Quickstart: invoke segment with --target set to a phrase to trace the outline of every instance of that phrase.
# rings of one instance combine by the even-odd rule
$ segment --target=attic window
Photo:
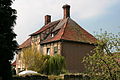
[[[53,38],[55,36],[53,32],[51,35]]]

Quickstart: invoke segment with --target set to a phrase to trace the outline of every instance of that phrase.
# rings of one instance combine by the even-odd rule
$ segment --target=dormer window
[[[54,33],[52,33],[51,36],[54,37]]]

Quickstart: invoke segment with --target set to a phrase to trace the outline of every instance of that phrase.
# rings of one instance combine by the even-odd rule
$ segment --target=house
[[[25,66],[22,61],[21,59],[23,55],[22,52],[23,54],[22,50],[27,48],[31,46],[31,38],[29,38],[18,47],[18,51],[16,57],[16,73],[20,73],[18,72],[25,70]]]
[[[68,71],[71,72],[80,72],[84,71],[84,67],[82,63],[82,58],[90,52],[95,46],[96,40],[97,39],[85,30],[72,19],[70,17],[70,5],[67,5],[67,4],[62,7],[63,8],[63,12],[64,14],[63,19],[62,19],[55,21],[51,22],[51,17],[50,15],[46,15],[45,18],[45,23],[43,27],[39,30],[31,34],[30,33],[30,38],[29,38],[22,44],[19,47],[20,50],[29,46],[30,46],[34,45],[37,49],[41,53],[45,55],[51,55],[51,56],[55,54],[60,54],[65,57],[66,66]],[[22,68],[21,64],[20,65],[16,65],[17,68]],[[19,59],[18,57],[18,64],[21,63]],[[21,54],[17,55],[20,57]]]

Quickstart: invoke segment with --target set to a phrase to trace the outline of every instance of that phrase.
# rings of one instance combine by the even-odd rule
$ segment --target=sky
[[[71,18],[75,21],[82,27],[90,33],[94,35],[94,32],[99,32],[101,28],[104,32],[105,31],[112,33],[111,32],[115,34],[119,32],[120,32],[120,0],[15,0],[13,3],[12,7],[17,10],[17,17],[16,24],[14,30],[14,31],[17,35],[16,39],[18,42],[18,44],[20,44],[24,42],[29,36],[29,35],[38,30],[44,25],[44,16],[47,15],[51,15],[53,21],[64,18],[63,17],[63,11],[62,6],[66,4],[68,4],[71,6],[70,11]]]

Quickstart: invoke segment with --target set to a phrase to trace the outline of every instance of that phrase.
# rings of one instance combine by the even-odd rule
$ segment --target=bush
[[[77,73],[68,73],[70,74],[65,74],[64,76],[64,80],[93,80],[90,78],[92,77],[87,74],[81,73],[79,73],[75,74]]]
[[[53,75],[58,75],[65,72],[65,66],[64,57],[57,54],[58,55],[51,56],[47,56],[45,57],[45,61],[43,62],[45,62],[43,66],[43,71],[41,72],[48,75],[55,74]]]
[[[13,80],[48,80],[48,77],[46,75],[36,74],[26,74],[24,75],[19,76],[17,75],[13,76]]]
[[[85,65],[87,74],[92,75],[90,76],[94,76],[91,78],[95,78],[95,80],[120,80],[120,73],[119,75],[120,68],[120,64],[118,60],[120,59],[120,52],[119,54],[120,49],[120,34],[118,34],[118,35],[105,32],[106,33],[100,33],[102,34],[98,35],[97,36],[98,39],[97,44],[95,48],[91,53],[90,55],[84,57],[83,61]],[[118,54],[114,53],[117,52]]]
[[[64,76],[59,76],[53,75],[49,75],[48,78],[50,80],[64,80]]]
[[[23,50],[23,54],[22,61],[25,66],[26,71],[28,68],[28,70],[32,70],[40,73],[47,74],[47,75],[50,74],[58,75],[64,72],[65,72],[65,66],[64,57],[58,54],[54,55],[55,56],[43,55],[35,49],[31,47],[29,48],[27,48]]]

